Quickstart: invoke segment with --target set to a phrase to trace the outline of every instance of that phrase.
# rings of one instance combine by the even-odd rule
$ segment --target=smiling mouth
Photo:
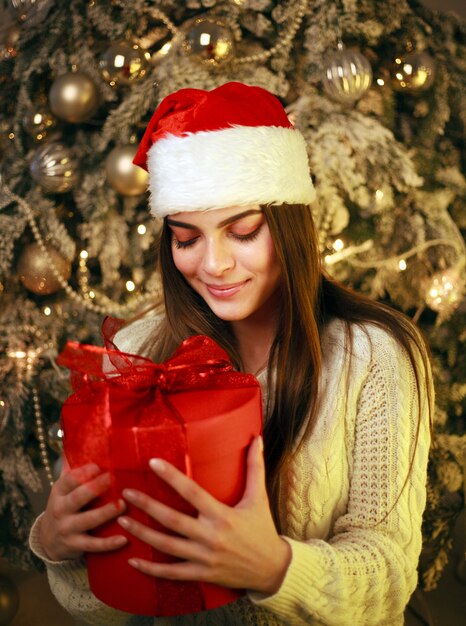
[[[235,294],[249,281],[243,281],[241,282],[232,284],[224,285],[214,285],[205,283],[206,287],[211,294],[218,297],[227,297]]]

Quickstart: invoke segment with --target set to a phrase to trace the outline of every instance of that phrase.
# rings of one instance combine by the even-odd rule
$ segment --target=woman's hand
[[[99,552],[116,549],[124,545],[128,541],[123,535],[119,535],[106,538],[99,538],[89,535],[87,531],[91,530],[122,513],[126,509],[125,501],[121,500],[116,503],[110,503],[95,509],[84,511],[80,510],[96,497],[104,493],[110,487],[110,474],[102,472],[96,464],[90,464],[71,470],[65,471],[55,483],[52,488],[46,509],[40,521],[39,539],[46,556],[51,560],[56,561],[78,558],[83,552]]]
[[[141,571],[153,576],[175,580],[191,580],[208,582],[234,588],[245,588],[272,594],[278,590],[286,572],[291,556],[290,546],[277,533],[270,510],[265,485],[265,474],[261,438],[256,438],[249,448],[247,462],[247,479],[243,499],[234,507],[229,507],[220,502],[172,465],[159,459],[150,460],[150,465],[153,471],[173,488],[198,511],[198,517],[193,517],[180,513],[142,493],[131,490],[123,490],[123,497],[169,529],[182,536],[173,536],[154,530],[128,517],[117,518],[121,526],[140,539],[160,551],[182,559],[182,561],[173,563],[154,563],[139,559],[130,559],[128,563]]]

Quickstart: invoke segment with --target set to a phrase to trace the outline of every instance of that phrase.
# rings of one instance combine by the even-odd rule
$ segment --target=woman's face
[[[172,254],[175,265],[193,289],[204,299],[215,315],[226,321],[237,322],[248,319],[259,313],[265,313],[272,305],[280,280],[280,269],[270,232],[264,215],[259,205],[243,207],[235,206],[207,211],[181,212],[167,217],[167,222],[172,234]]]

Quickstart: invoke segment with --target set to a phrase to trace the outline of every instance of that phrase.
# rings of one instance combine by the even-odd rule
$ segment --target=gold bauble
[[[3,575],[0,575],[0,624],[5,626],[11,623],[17,612],[19,605],[19,595],[17,587],[10,579]]]
[[[183,43],[183,47],[187,55],[205,64],[216,66],[223,64],[232,58],[235,51],[234,38],[231,30],[220,21],[212,18],[199,18],[194,21],[189,28]]]
[[[47,442],[49,447],[55,452],[59,454],[63,453],[63,431],[61,427],[61,423],[59,421],[51,424],[47,431]]]
[[[103,77],[111,86],[120,85],[126,85],[135,82],[144,77],[147,71],[148,63],[150,55],[137,44],[127,41],[121,41],[111,45],[101,58],[99,64]]]
[[[435,61],[427,52],[413,52],[402,56],[396,57],[391,70],[391,80],[394,90],[399,91],[406,91],[410,93],[422,92],[430,88],[435,78],[435,72],[436,66]]]
[[[50,130],[54,128],[56,124],[56,119],[50,111],[45,106],[37,106],[27,113],[23,121],[23,126],[26,132],[37,142],[42,142],[47,136]]]
[[[69,72],[56,78],[53,83],[49,93],[49,101],[52,112],[58,117],[68,122],[75,123],[80,123],[89,119],[96,111],[99,105],[99,98],[97,88],[93,81],[86,75],[80,72]]]
[[[63,144],[56,142],[52,142],[41,147],[36,151],[31,162],[30,169],[33,178],[45,191],[53,193],[66,193],[75,186],[79,179],[78,163],[71,150]]]
[[[62,285],[53,272],[48,258],[44,253],[40,245],[35,243],[26,246],[19,259],[17,267],[17,273],[23,285],[30,291],[38,295],[49,295],[61,289]],[[68,280],[71,274],[71,263],[60,254],[56,249],[51,246],[46,246],[47,251],[54,266],[65,281]]]
[[[106,172],[108,181],[117,192],[124,196],[134,196],[142,194],[147,190],[148,182],[148,173],[140,167],[133,164],[133,160],[137,151],[137,145],[135,144],[114,147],[108,155],[106,159]]]

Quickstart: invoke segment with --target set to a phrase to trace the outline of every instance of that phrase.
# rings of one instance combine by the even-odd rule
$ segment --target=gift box
[[[147,464],[151,458],[160,457],[175,465],[223,503],[233,506],[241,499],[245,487],[246,456],[251,440],[262,432],[262,406],[260,385],[253,376],[234,371],[226,352],[207,336],[195,336],[185,340],[171,358],[160,365],[140,356],[119,352],[107,337],[105,348],[69,342],[56,361],[72,371],[71,380],[74,392],[63,405],[61,418],[64,435],[64,453],[71,468],[94,462],[111,474],[112,482],[108,493],[94,499],[90,507],[97,507],[120,498],[123,488],[137,489],[182,512],[195,515],[193,508],[151,470]],[[129,540],[125,546],[115,551],[85,554],[91,589],[98,598],[112,607],[135,614],[154,616],[172,616],[212,609],[238,599],[244,592],[206,583],[173,581],[149,576],[131,567],[127,560],[132,557],[162,562],[172,562],[178,560],[154,549],[123,530],[114,520],[92,531],[99,538],[124,533]],[[170,532],[134,506],[128,504],[126,514],[150,527]]]

